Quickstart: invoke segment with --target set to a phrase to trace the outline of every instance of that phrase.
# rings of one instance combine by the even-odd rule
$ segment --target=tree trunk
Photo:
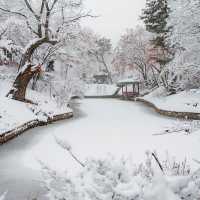
[[[27,87],[31,79],[40,72],[41,68],[41,66],[39,63],[38,66],[34,66],[31,62],[32,55],[34,54],[35,50],[45,43],[49,43],[53,45],[57,44],[56,43],[55,41],[48,41],[50,40],[46,37],[42,38],[38,38],[38,40],[36,40],[27,48],[25,52],[22,56],[19,67],[19,71],[17,76],[15,80],[12,88],[7,95],[7,96],[20,101],[26,101],[26,100],[25,96]],[[24,69],[24,70],[21,69],[25,68]]]
[[[41,69],[41,67],[39,64],[37,67],[33,67],[30,63],[30,65],[26,67],[26,68],[23,72],[19,72],[14,82],[13,87],[9,92],[7,95],[9,97],[13,98],[13,99],[25,102],[26,100],[25,95],[26,97],[26,90],[28,85],[30,81],[33,77],[34,75],[39,73]]]
[[[41,46],[42,44],[47,43],[49,42],[48,38],[44,37],[45,38],[38,38],[38,40],[36,40],[31,44],[30,45],[25,51],[25,52],[22,56],[19,67],[19,69],[26,65],[26,63],[29,63],[27,62],[31,63],[31,58],[37,48]]]

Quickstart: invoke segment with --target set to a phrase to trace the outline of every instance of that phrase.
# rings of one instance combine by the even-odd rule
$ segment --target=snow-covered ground
[[[17,127],[24,124],[24,123],[37,119],[36,115],[29,109],[28,109],[27,105],[21,102],[15,101],[8,98],[2,97],[0,99],[0,134],[3,133],[8,132],[6,131],[12,130]]]
[[[28,90],[28,95],[27,93],[28,99],[29,99],[38,104],[37,106],[24,103],[10,99],[6,97],[5,97],[7,93],[11,87],[10,83],[5,81],[1,81],[0,86],[0,134],[12,130],[17,127],[22,125],[27,122],[38,119],[38,120],[42,121],[46,121],[48,117],[52,117],[54,115],[60,114],[73,111],[69,108],[63,107],[61,108],[57,106],[56,102],[45,96],[34,91]]]
[[[140,103],[123,101],[112,99],[100,100],[102,99],[87,99],[80,101],[80,108],[76,110],[75,117],[76,118],[54,124],[47,127],[36,128],[6,144],[0,148],[0,178],[1,190],[6,190],[6,186],[9,186],[8,200],[20,199],[22,200],[30,194],[40,191],[39,187],[41,179],[40,174],[41,167],[38,160],[42,161],[46,164],[60,172],[68,169],[68,174],[75,174],[79,169],[79,165],[72,159],[70,155],[58,146],[55,141],[55,136],[60,139],[66,140],[72,147],[74,153],[83,161],[90,157],[100,158],[104,157],[109,153],[118,158],[122,156],[129,157],[130,155],[136,164],[143,161],[146,150],[156,150],[159,154],[160,159],[164,159],[167,153],[172,156],[174,156],[179,160],[183,160],[186,158],[193,168],[199,167],[192,159],[199,160],[200,150],[199,146],[200,142],[200,131],[187,135],[181,132],[159,136],[153,136],[153,134],[162,132],[165,128],[177,123],[178,125],[185,122],[160,116],[155,113],[149,108],[142,105]],[[25,185],[27,189],[24,190]]]
[[[189,112],[200,113],[200,105],[199,101],[200,97],[200,90],[198,89],[193,89],[188,91],[184,91],[174,95],[170,95],[168,96],[165,91],[163,87],[159,88],[147,95],[142,98],[152,103],[158,107],[159,108],[164,110],[182,112]]]
[[[116,85],[100,84],[87,84],[85,87],[85,94],[83,95],[88,96],[109,96],[114,95],[118,88]]]

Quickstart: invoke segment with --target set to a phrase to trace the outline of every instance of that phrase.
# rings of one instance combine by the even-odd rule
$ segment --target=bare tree
[[[109,66],[106,60],[106,58],[107,60],[110,54],[111,56],[112,45],[110,39],[104,38],[105,37],[98,39],[95,42],[96,45],[92,48],[89,50],[89,54],[95,57],[98,63],[99,63],[104,66],[104,70],[107,74],[110,82],[112,84],[113,82],[110,69],[109,70]]]
[[[7,96],[20,101],[25,101],[25,96],[27,87],[31,79],[37,74],[41,71],[41,63],[34,63],[33,56],[36,50],[40,47],[45,44],[52,46],[58,45],[67,39],[71,27],[72,27],[79,22],[81,18],[91,16],[90,14],[83,11],[82,4],[82,0],[39,0],[35,1],[27,0],[17,0],[14,2],[7,2],[6,0],[2,0],[0,3],[0,11],[8,17],[13,16],[20,19],[26,24],[26,28],[32,36],[32,40],[27,45],[21,57],[18,73],[12,88],[9,92]]]
[[[148,39],[148,35],[143,28],[139,27],[138,26],[135,30],[131,29],[127,31],[124,35],[122,35],[120,40],[115,50],[114,63],[114,64],[122,67],[123,68],[128,67],[132,69],[136,69],[142,77],[145,82],[147,81],[148,77],[149,66],[148,63],[148,48],[149,44]]]

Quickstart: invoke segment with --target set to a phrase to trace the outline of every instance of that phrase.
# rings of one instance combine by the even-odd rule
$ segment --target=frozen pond
[[[153,136],[152,134],[161,132],[164,128],[173,124],[176,120],[161,116],[153,112],[150,108],[146,107],[139,103],[110,99],[87,99],[79,102],[80,104],[75,113],[75,118],[67,121],[62,121],[46,127],[41,127],[30,131],[15,139],[7,144],[0,147],[0,191],[5,190],[9,187],[9,200],[19,199],[21,200],[39,196],[41,192],[40,183],[41,179],[40,172],[40,165],[38,161],[39,159],[54,169],[61,171],[67,170],[71,173],[75,173],[79,167],[70,156],[55,143],[55,136],[68,141],[71,145],[74,153],[83,161],[88,157],[103,157],[109,152],[117,157],[126,156],[131,156],[135,162],[141,162],[144,158],[145,150],[157,150],[163,157],[168,150],[170,155],[175,156],[179,159],[190,158],[198,158],[200,152],[199,147],[199,139],[198,134],[189,136],[184,135],[180,133],[162,136]]]

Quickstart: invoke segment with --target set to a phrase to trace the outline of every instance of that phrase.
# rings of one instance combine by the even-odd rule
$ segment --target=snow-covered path
[[[125,156],[131,156],[135,162],[141,162],[144,158],[145,150],[156,150],[163,155],[168,151],[170,155],[175,156],[179,159],[184,159],[186,156],[190,161],[194,158],[198,159],[200,154],[199,144],[200,144],[199,134],[194,134],[187,136],[180,133],[163,136],[152,136],[152,134],[158,133],[163,130],[166,126],[170,126],[176,120],[163,117],[153,112],[150,108],[146,107],[139,103],[108,99],[104,100],[98,99],[87,99],[80,102],[80,106],[76,114],[75,118],[64,122],[60,122],[46,127],[41,127],[30,131],[5,145],[0,147],[0,187],[1,189],[7,186],[11,187],[11,191],[20,191],[20,184],[27,187],[25,195],[29,194],[28,190],[30,189],[30,194],[37,191],[39,177],[40,167],[38,160],[40,160],[47,164],[52,168],[60,171],[67,169],[70,173],[74,173],[79,167],[70,156],[55,143],[55,136],[68,141],[71,145],[75,154],[83,161],[88,157],[104,157],[108,152],[118,157]]]

